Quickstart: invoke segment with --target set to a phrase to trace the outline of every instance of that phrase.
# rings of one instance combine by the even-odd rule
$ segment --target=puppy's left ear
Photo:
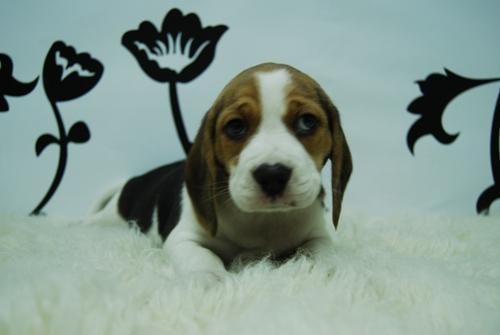
[[[337,109],[325,92],[320,88],[318,92],[320,103],[322,107],[328,115],[330,131],[332,140],[332,146],[330,154],[331,166],[332,200],[332,218],[335,229],[337,228],[341,210],[343,196],[353,168],[351,154],[341,125],[339,113]]]

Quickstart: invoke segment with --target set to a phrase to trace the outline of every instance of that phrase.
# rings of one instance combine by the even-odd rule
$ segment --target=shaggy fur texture
[[[217,334],[329,334],[498,334],[500,327],[500,218],[388,218],[378,219],[361,216],[346,216],[335,236],[336,250],[328,264],[315,265],[303,255],[280,266],[264,261],[244,266],[236,266],[226,280],[211,287],[204,287],[196,278],[176,277],[164,251],[145,236],[131,229],[110,222],[99,225],[81,225],[78,221],[52,218],[26,218],[0,217],[0,334],[94,334]]]

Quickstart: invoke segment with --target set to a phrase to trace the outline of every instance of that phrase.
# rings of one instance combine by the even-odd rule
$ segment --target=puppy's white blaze
[[[282,121],[287,109],[287,104],[286,100],[291,79],[287,69],[279,69],[268,72],[256,72],[256,78],[261,110],[261,121],[254,139],[252,141],[257,146],[263,146],[258,150],[261,152],[260,157],[262,161],[256,163],[266,163],[271,164],[280,162],[285,163],[282,159],[286,159],[287,154],[283,150],[286,143],[290,141],[289,137],[291,137]]]
[[[320,176],[312,160],[301,143],[288,129],[282,120],[287,111],[287,97],[291,82],[291,76],[285,68],[272,71],[256,73],[256,81],[258,89],[261,112],[261,120],[256,132],[246,147],[240,154],[238,164],[231,172],[229,187],[233,199],[239,208],[246,211],[284,210],[309,206],[316,197],[320,188]],[[259,186],[253,178],[252,173],[260,164],[276,164],[277,162],[292,168],[292,174],[283,196],[270,204],[263,195]]]
[[[257,85],[260,97],[262,116],[262,122],[260,126],[262,128],[266,128],[272,126],[276,121],[280,121],[286,110],[286,102],[287,88],[291,81],[290,76],[286,69],[279,69],[271,72],[260,72],[256,73]]]

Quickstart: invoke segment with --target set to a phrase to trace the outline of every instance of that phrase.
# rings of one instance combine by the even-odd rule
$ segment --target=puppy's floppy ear
[[[337,228],[340,214],[343,196],[352,171],[352,157],[341,125],[340,118],[338,111],[330,99],[320,87],[318,90],[319,100],[322,107],[328,115],[329,124],[332,141],[332,146],[330,154],[331,166],[332,200],[332,217],[335,228]]]
[[[189,152],[186,164],[186,187],[194,209],[197,218],[199,222],[210,234],[215,235],[217,228],[217,218],[215,210],[215,176],[216,172],[215,165],[214,138],[214,114],[209,110],[204,118],[194,142]]]

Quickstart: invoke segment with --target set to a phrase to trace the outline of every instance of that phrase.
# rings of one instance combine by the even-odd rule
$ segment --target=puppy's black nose
[[[256,181],[260,186],[262,190],[267,196],[272,197],[280,196],[283,192],[291,175],[292,169],[282,164],[272,164],[274,165],[267,164],[263,164],[257,167],[257,169],[253,172],[253,176]]]

